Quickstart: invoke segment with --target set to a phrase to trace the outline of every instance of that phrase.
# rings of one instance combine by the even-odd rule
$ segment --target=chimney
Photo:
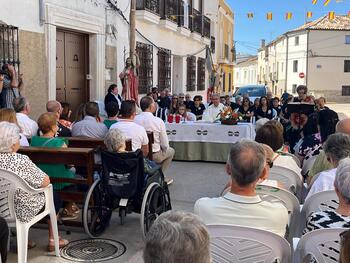
[[[261,42],[261,48],[264,48],[265,46],[265,39],[262,39]]]

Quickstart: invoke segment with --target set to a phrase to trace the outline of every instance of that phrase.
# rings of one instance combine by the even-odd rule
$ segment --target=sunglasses
[[[273,166],[273,161],[266,161],[266,163],[271,169]]]

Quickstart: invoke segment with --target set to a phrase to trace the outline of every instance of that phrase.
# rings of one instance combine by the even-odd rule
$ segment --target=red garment
[[[123,86],[122,95],[122,96],[124,100],[131,100],[135,101],[138,106],[138,78],[134,71],[134,69],[130,68],[131,69],[126,69],[120,74],[120,78]]]

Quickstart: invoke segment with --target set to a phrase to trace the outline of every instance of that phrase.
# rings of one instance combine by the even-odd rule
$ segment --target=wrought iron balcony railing
[[[136,9],[139,10],[145,10],[149,11],[158,15],[160,15],[160,0],[137,0],[136,5]]]
[[[18,28],[10,25],[6,25],[0,24],[0,67],[4,64],[10,64],[14,65],[17,69],[17,72],[19,72],[19,66],[20,62],[19,55],[19,37]]]
[[[167,19],[174,22],[174,23],[178,24],[180,7],[180,1],[178,0],[162,0],[164,1],[162,5],[163,9],[161,12],[162,19]]]

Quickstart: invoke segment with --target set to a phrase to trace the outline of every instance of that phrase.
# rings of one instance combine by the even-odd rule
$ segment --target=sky
[[[265,39],[267,43],[285,32],[298,27],[305,23],[306,14],[307,10],[313,12],[313,17],[307,21],[312,21],[324,15],[328,14],[329,11],[333,11],[337,14],[347,14],[350,10],[350,0],[331,0],[329,4],[325,7],[323,4],[325,0],[318,0],[316,5],[312,5],[312,0],[226,0],[234,13],[234,41],[236,41],[236,48],[237,52],[241,53],[256,54],[259,47],[261,39]],[[266,13],[271,12],[273,13],[273,20],[269,22],[266,18]],[[284,15],[288,12],[292,12],[293,16],[291,20],[286,20]],[[254,13],[254,19],[247,19],[247,13]]]

